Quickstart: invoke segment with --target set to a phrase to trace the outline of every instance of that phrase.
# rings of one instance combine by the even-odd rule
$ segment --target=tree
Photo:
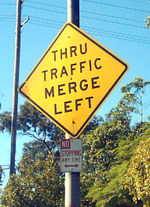
[[[136,124],[135,127],[131,127],[132,112],[137,111],[137,101],[139,101],[140,95],[137,91],[144,91],[149,82],[144,82],[142,78],[138,78],[133,82],[123,87],[122,92],[125,94],[116,107],[111,110],[107,115],[105,121],[101,121],[94,120],[87,128],[86,133],[81,135],[81,139],[83,140],[83,162],[84,160],[83,171],[81,174],[81,181],[82,197],[81,206],[86,206],[93,207],[98,206],[110,207],[108,206],[119,207],[133,207],[136,205],[132,200],[132,196],[128,196],[128,190],[123,188],[122,182],[124,177],[130,160],[141,138],[141,134],[144,134],[145,128],[145,123]],[[20,207],[16,202],[23,197],[22,206],[36,206],[38,202],[38,195],[41,201],[40,206],[45,205],[45,206],[50,202],[50,206],[54,205],[53,199],[49,200],[49,192],[52,192],[53,198],[59,200],[58,206],[62,206],[62,190],[63,176],[59,172],[58,162],[59,156],[58,144],[60,139],[64,137],[62,132],[60,131],[38,111],[26,102],[25,104],[21,106],[18,118],[18,131],[36,139],[37,140],[27,144],[25,144],[23,157],[18,168],[18,175],[11,178],[5,189],[3,196],[3,203]],[[2,130],[9,129],[9,114],[5,116],[0,115],[1,120]],[[53,192],[49,189],[48,180],[49,175],[51,180],[50,185]],[[60,183],[54,182],[55,173]],[[38,189],[41,193],[37,195],[37,191],[34,189]],[[60,197],[55,194],[55,192],[59,193]],[[17,186],[15,190],[12,189],[16,186]],[[140,206],[140,202],[138,202],[138,206]],[[41,184],[43,189],[41,191]]]
[[[125,188],[128,189],[130,194],[133,195],[133,199],[136,203],[138,200],[142,200],[143,202],[143,206],[147,207],[150,206],[150,139],[149,135],[145,137],[144,138],[140,143],[137,149],[135,154],[132,158],[129,164],[127,172],[125,176],[124,185]],[[147,133],[150,134],[148,129]]]
[[[145,92],[147,86],[150,86],[150,81],[144,81],[143,78],[137,77],[134,81],[126,85],[121,88],[121,92],[125,94],[124,95],[122,99],[120,101],[118,105],[120,107],[127,107],[128,110],[132,112],[139,113],[140,115],[140,122],[143,122],[143,104],[144,106],[143,100],[143,96]]]
[[[6,111],[1,114],[0,115],[0,131],[3,132],[5,131],[10,133],[11,129],[11,113],[7,111]]]
[[[18,114],[18,124],[17,129],[20,134],[29,136],[37,140],[43,144],[47,149],[49,153],[53,151],[56,147],[58,147],[60,139],[64,137],[64,133],[41,113],[29,103],[25,102],[24,104],[20,106],[20,110]],[[1,132],[5,132],[5,131],[10,133],[11,129],[11,113],[7,111],[3,112],[5,113],[0,114],[0,130]]]
[[[28,151],[24,154],[18,168],[18,174],[10,177],[9,181],[4,190],[1,201],[4,206],[19,207],[42,207],[49,206],[54,207],[58,206],[63,206],[63,189],[64,189],[63,185],[64,179],[62,175],[60,175],[58,168],[58,158],[50,155],[46,156],[41,150],[34,153]],[[30,145],[31,147],[31,142]]]
[[[19,206],[26,206],[38,206],[42,207],[49,206],[62,206],[62,191],[63,179],[59,172],[58,167],[58,159],[59,155],[58,151],[58,147],[60,139],[64,137],[64,133],[49,120],[39,112],[31,105],[27,102],[20,106],[20,110],[18,116],[18,125],[17,129],[19,133],[32,137],[37,140],[25,145],[24,150],[24,154],[22,159],[19,165],[17,175],[12,176],[9,181],[4,191],[2,198],[2,203],[6,206]],[[0,129],[3,133],[5,131],[10,132],[11,126],[11,116],[10,112],[5,112],[0,115]]]
[[[107,114],[105,122],[85,136],[81,137],[84,141],[84,160],[85,164],[84,171],[82,178],[86,191],[85,197],[88,202],[94,205],[99,206],[114,206],[118,207],[129,206],[136,206],[132,200],[132,196],[129,196],[127,190],[124,190],[122,184],[123,178],[127,169],[128,164],[141,138],[139,135],[145,131],[145,123],[136,124],[133,128],[131,127],[132,113],[135,112],[139,113],[139,106],[141,107],[143,103],[140,94],[144,95],[145,88],[150,82],[144,82],[142,78],[136,78],[134,81],[121,88],[121,90],[124,94],[123,98],[119,101],[118,105],[114,108]],[[138,206],[142,205],[138,201]]]
[[[99,133],[95,133],[95,137],[90,133],[91,138],[89,141],[89,137],[86,136],[85,139],[87,139],[86,148],[88,143],[89,150],[86,149],[87,158],[84,158],[88,165],[89,166],[85,165],[85,173],[83,170],[83,175],[84,181],[87,185],[86,190],[87,194],[85,196],[86,200],[91,203],[95,203],[95,206],[100,207],[111,207],[109,206],[118,207],[141,207],[142,205],[141,201],[138,201],[136,205],[132,199],[132,195],[129,195],[129,191],[123,188],[123,181],[131,158],[134,154],[139,143],[142,137],[141,136],[145,136],[145,133],[147,133],[147,126],[146,124],[139,130],[133,129],[133,131],[130,131],[126,137],[122,135],[121,129],[118,138],[117,137],[117,130],[115,129],[113,136],[116,137],[113,141],[113,145],[109,143],[111,143],[111,139],[108,138],[109,132],[108,128],[106,129],[107,133],[107,143],[103,142],[102,143],[103,139],[96,143],[94,138],[100,139],[101,134],[99,129]],[[101,148],[99,144],[105,144]],[[91,147],[92,150],[90,150],[90,145]],[[112,134],[112,129],[110,131]]]
[[[130,159],[136,147],[139,142],[140,138],[136,138],[139,133],[135,134],[135,132],[130,131],[126,132],[126,125],[122,126],[119,120],[117,125],[110,122],[99,127],[95,130],[89,133],[88,136],[82,138],[84,141],[84,170],[82,174],[82,182],[84,185],[85,190],[84,193],[87,193],[84,199],[90,203],[96,206],[111,206],[115,207],[135,206],[131,196],[129,196],[127,191],[123,190],[122,185],[122,181],[124,176]]]

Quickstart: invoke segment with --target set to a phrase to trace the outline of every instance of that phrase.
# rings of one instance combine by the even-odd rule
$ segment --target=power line
[[[1,20],[15,20],[15,17],[0,17]]]
[[[45,22],[45,23],[39,22],[39,21],[33,20],[32,22],[30,21],[29,23],[33,25],[43,26],[41,27],[60,28],[60,26],[63,26],[58,24],[50,24]],[[32,23],[33,22],[33,23]]]
[[[138,25],[127,23],[125,23],[124,21],[130,21],[140,23],[142,23],[142,21],[135,19],[121,17],[110,15],[105,14],[101,14],[93,12],[82,11],[82,12],[87,14],[91,14],[93,15],[94,13],[94,16],[97,15],[99,16],[112,18],[117,19],[123,20],[123,21],[123,22],[120,22],[115,21],[111,20],[96,18],[95,17],[83,16],[84,18],[91,19],[99,21],[103,21],[115,24],[125,25],[127,26],[139,28],[145,29],[144,24],[144,20],[143,22],[143,26],[140,26],[138,23]],[[62,12],[46,8],[37,7],[28,5],[25,5],[30,8],[36,9],[53,12],[61,14],[66,14],[66,12]],[[61,7],[60,5],[60,7],[64,9],[64,7]],[[51,4],[47,4],[45,5],[49,5]],[[53,6],[55,5],[50,5]]]
[[[58,22],[56,23],[56,21],[50,19],[45,18],[41,18],[34,16],[30,16],[30,19],[35,22],[36,21],[43,23],[49,24],[49,23],[57,24],[58,25],[57,23],[59,23],[59,24],[59,26],[63,24],[63,22],[61,21],[57,21]],[[119,34],[124,35],[125,34],[129,36],[132,36],[145,39],[147,38],[150,39],[148,37],[144,37],[136,35],[129,34],[123,33],[119,33],[118,31]],[[91,27],[87,26],[87,27],[93,29],[91,30],[96,30],[96,31],[99,29]],[[84,17],[87,18],[92,18],[90,17]],[[118,33],[114,31],[113,33]],[[104,32],[104,29],[100,29],[103,30]],[[98,20],[97,18],[96,20]],[[110,32],[109,30],[108,32]]]
[[[138,0],[126,0],[134,3],[143,3],[141,4],[146,3],[148,3],[144,0],[145,1],[140,0],[142,1]]]
[[[108,16],[113,18],[117,18],[121,19],[126,20],[137,22],[141,22],[143,21],[139,21],[136,19],[131,19],[122,17],[112,16],[104,14],[99,14],[94,12],[84,11],[82,9],[82,12],[90,14],[105,16]],[[60,8],[62,8],[60,9],[66,10],[66,7],[56,5],[44,3],[42,2],[38,2],[29,0],[28,2],[34,3],[35,4],[39,4],[52,7],[57,8],[55,7]],[[26,5],[29,7],[37,9],[46,10],[48,9],[46,8],[41,8],[41,7],[39,8],[34,6],[34,7],[30,5]],[[136,9],[126,7],[123,7],[121,8],[132,9],[136,11],[138,10]],[[122,6],[115,5],[113,5],[114,6],[120,7]],[[95,2],[93,1],[88,0],[90,1],[88,2],[93,2],[93,3]],[[95,1],[96,3],[100,3],[101,5],[101,2],[97,2]],[[147,12],[147,11],[142,10],[142,11]],[[112,3],[111,5],[110,3],[111,7],[112,5]],[[104,4],[106,4],[105,2]],[[109,5],[108,3],[107,5]],[[51,9],[50,11],[52,11]],[[139,11],[141,11],[140,9]],[[54,10],[53,11],[54,13]]]
[[[58,11],[50,9],[38,7],[28,5],[24,5],[24,7],[28,7],[29,8],[41,10],[51,12],[62,14],[66,14],[66,12]]]
[[[102,31],[97,31],[93,33],[93,31],[92,33],[97,36],[99,36],[101,34],[105,37],[107,37],[115,39],[128,41],[133,42],[145,44],[150,44],[150,41],[144,41],[143,39],[139,39],[133,38],[132,39],[127,37],[124,37],[120,35],[111,34],[103,31],[101,32]],[[87,31],[91,32],[91,30],[86,29],[88,30]]]
[[[103,21],[115,24],[126,25],[132,27],[140,28],[144,29],[146,27],[142,26],[136,25],[123,22],[119,22],[111,20],[102,19],[94,18],[95,17],[81,16],[88,19],[91,19],[99,21]],[[102,16],[113,18],[115,18],[123,20],[138,22],[139,24],[139,22],[142,23],[142,21],[134,20],[136,19],[131,19],[120,17],[107,15],[101,14],[90,12],[83,11],[83,12],[89,14],[87,13],[92,14]],[[28,7],[34,9],[42,10],[46,11],[53,12],[61,14],[66,14],[66,12],[59,11],[46,8],[41,8],[33,6],[25,5],[25,7]]]
[[[104,29],[98,30],[95,28],[93,28],[86,26],[83,27],[88,29],[86,30],[90,32],[91,32],[96,35],[98,36],[100,34],[104,35],[106,38],[106,36],[108,37],[117,39],[130,41],[139,43],[150,44],[150,39],[149,39],[146,37],[141,36],[137,36],[129,34],[117,32],[108,30],[102,30]]]
[[[124,22],[124,21],[133,22],[142,23],[142,21],[135,19],[123,17],[116,16],[112,15],[95,13],[96,12],[88,12],[83,10],[82,13],[84,13],[99,16],[106,17],[110,18],[123,20],[123,22],[116,21],[104,19],[96,17],[92,17],[84,15],[81,17],[88,19],[107,22],[120,25],[124,25],[138,28],[145,29],[144,24],[144,20],[143,22],[143,26],[133,24]],[[59,24],[56,25],[56,21],[52,22],[52,20],[46,18],[42,18],[33,16],[31,17],[33,24],[35,24],[41,26],[55,27],[63,24],[63,22],[57,21]],[[117,7],[130,10],[141,12],[146,12],[148,11],[143,10],[126,7],[121,6],[113,4],[95,1],[93,0],[88,0],[88,2],[100,4],[103,4],[109,6]],[[24,5],[24,7],[35,9],[62,14],[66,14],[66,12],[64,11],[59,11],[47,8],[43,8],[29,5]],[[39,4],[47,6],[55,7],[60,8],[64,10],[66,9],[66,7],[60,6],[55,5],[41,2],[37,2],[33,0],[28,0],[28,2],[33,3]],[[14,19],[13,16],[7,16],[5,17],[0,15],[0,21],[11,21]],[[128,34],[133,39],[140,40],[141,42],[141,38],[144,39],[149,39],[144,37],[134,35],[130,35]],[[120,35],[115,32],[111,31],[112,34],[113,32],[113,35]],[[127,35],[127,34],[121,33],[120,34],[121,35]],[[4,3],[4,4],[8,5],[6,4],[10,5],[10,3]],[[103,34],[105,31],[105,33],[108,31],[104,30],[106,31],[103,30]],[[97,31],[99,30],[95,29],[97,33]],[[48,23],[51,22],[51,24]],[[82,0],[84,1],[86,0]],[[129,0],[131,1],[133,0]],[[87,3],[87,0],[86,1]],[[89,30],[89,27],[88,28]]]
[[[13,3],[8,3],[0,2],[0,5],[4,5],[13,6],[11,5],[15,6],[17,4]]]
[[[141,23],[143,22],[136,19],[127,18],[115,16],[111,15],[95,13],[96,12],[92,13],[94,12],[81,11],[84,13],[94,15],[92,14],[99,16],[106,17],[123,20],[123,21],[124,22],[119,22],[111,20],[96,18],[95,17],[83,16],[83,18],[92,19],[92,20],[101,21],[107,22],[115,24],[124,25],[132,27],[140,28],[145,29],[145,27],[143,26],[128,23],[125,23],[124,20],[131,22],[129,21],[140,23]],[[61,14],[66,14],[66,12],[54,10],[53,9],[37,7],[29,5],[23,5],[26,7],[34,9],[42,10],[50,12],[53,12]],[[29,0],[29,2],[40,4],[48,6],[55,7],[55,6],[59,8],[65,9],[65,7],[59,6],[54,5],[40,2],[32,1],[34,0]],[[90,2],[103,4],[111,6],[113,5],[112,4],[104,3],[91,0],[87,0]],[[10,17],[8,20],[8,18],[6,19],[1,19],[0,21],[5,21],[9,20],[10,22]],[[131,9],[132,8],[124,7],[127,9]],[[112,6],[116,6],[119,7],[121,6],[115,5]],[[144,26],[144,21],[143,24]]]
[[[0,17],[15,17],[15,15],[6,14],[2,15],[0,13]]]
[[[119,33],[118,31],[118,33],[113,31],[101,30],[97,30],[97,28],[87,27],[89,26],[83,26],[83,28],[87,28],[87,32],[89,32],[97,36],[99,36],[101,34],[105,37],[107,37],[115,39],[123,40],[133,42],[145,44],[150,44],[150,39],[146,38],[148,37],[139,36],[135,36],[131,34]],[[30,24],[32,24],[45,27],[56,28],[60,28],[61,25],[60,24],[48,23],[44,22],[44,23],[34,20],[35,21],[31,21]]]
[[[16,15],[15,15],[3,14],[5,15],[0,15],[0,18],[16,18]],[[22,15],[22,18],[26,17],[28,15]]]
[[[14,15],[0,15],[0,22],[14,22],[16,20],[16,16]],[[27,17],[25,16],[25,15],[21,17],[23,18]]]
[[[143,23],[143,21],[136,20],[134,19],[130,19],[121,17],[108,15],[95,13],[95,14],[96,15],[103,16],[107,17],[114,18],[122,20],[132,21],[140,23]],[[52,20],[45,18],[32,16],[32,18],[35,18],[48,21],[52,21]],[[100,19],[86,16],[82,16],[82,17],[90,19],[98,20]],[[93,15],[94,13],[92,12],[88,12],[84,11],[82,12],[88,14],[86,13],[91,14]]]
[[[28,0],[28,2],[36,4],[45,5],[45,6],[56,7],[63,9],[67,9],[68,8],[63,6],[57,5],[55,5],[43,2],[39,2],[32,0]],[[128,1],[136,3],[147,3],[145,1],[131,0],[126,0]],[[119,6],[122,7],[124,9],[135,10],[136,12],[137,9],[125,7]],[[103,4],[103,3],[95,1],[95,3],[98,3]],[[112,5],[115,6],[117,5],[110,4],[112,7]],[[142,12],[145,11],[143,12],[148,12],[146,11],[142,10]],[[85,1],[87,2],[87,0],[82,0]],[[104,4],[106,4],[105,2]],[[90,0],[89,1],[90,3]],[[94,1],[93,2],[94,4]]]
[[[136,25],[123,22],[119,22],[105,19],[95,18],[86,16],[82,16],[83,18],[90,19],[98,21],[102,21],[111,23],[115,24],[124,25],[132,27],[140,28],[145,29],[145,27],[143,26]],[[14,20],[16,17],[14,16],[15,17],[11,16],[1,16],[0,14],[0,21]],[[45,21],[43,20],[47,21],[48,21],[48,20],[49,19],[43,18],[33,17],[31,18],[36,18],[40,20],[41,21]],[[118,18],[116,17],[112,16],[115,18]],[[120,19],[123,19],[121,18],[117,17]],[[103,15],[106,16],[108,15]],[[51,21],[53,20],[49,20],[50,21]]]
[[[144,39],[146,39],[150,41],[150,38],[148,37],[136,35],[130,34],[128,33],[118,32],[110,30],[105,30],[100,28],[100,31],[109,33],[109,34],[112,33],[119,35],[123,36],[122,35],[129,37],[132,37],[142,39],[146,40]],[[93,31],[99,31],[97,28],[86,26],[84,26],[84,27]]]
[[[48,6],[53,7],[57,8],[55,7],[63,9],[67,9],[67,7],[65,7],[57,5],[50,4],[42,2],[32,1],[34,0],[29,0],[27,1],[35,4],[38,4]]]
[[[4,20],[0,19],[0,22],[3,22],[1,23],[6,22],[14,22],[14,20],[10,19],[11,20],[2,19]]]
[[[142,21],[135,19],[128,18],[124,17],[116,16],[106,14],[91,12],[82,10],[81,14],[82,12],[84,13],[93,15],[93,13],[95,17],[95,15],[108,17],[113,18],[114,18],[122,20],[131,21],[135,22],[142,23]],[[40,8],[35,6],[27,5],[25,5],[25,7],[29,7],[30,8],[42,10],[46,11],[50,11],[52,12],[66,14],[66,12],[58,11],[46,8],[41,8],[40,6]],[[51,5],[53,4],[47,4],[40,2],[33,1],[29,1],[29,2],[33,2],[37,4],[41,4],[47,6],[53,7],[57,8],[55,7],[62,8],[64,10],[66,10],[66,8],[61,6]]]
[[[54,22],[52,23],[56,23],[56,21],[46,18],[38,17],[34,16],[30,16],[31,19],[35,19],[40,21],[44,21],[48,23],[50,22],[50,23]],[[63,24],[63,23],[64,22],[60,21],[57,20],[58,23]]]
[[[124,17],[116,16],[105,14],[92,12],[82,11],[84,13],[88,14],[92,14],[93,15],[94,13],[94,17],[96,15],[106,17],[114,18],[122,20],[131,21],[141,23],[142,23],[144,22],[136,19],[133,19]]]
[[[96,1],[92,0],[82,0],[85,1],[87,2],[85,3],[89,2],[93,3],[100,4],[113,7],[124,9],[138,12],[149,13],[149,11],[139,9],[128,7],[126,7],[114,4],[101,2]]]
[[[82,0],[84,1],[92,3],[100,4],[108,6],[115,7],[123,9],[135,11],[140,12],[149,13],[149,11],[145,10],[139,9],[128,7],[126,7],[110,3],[98,2],[99,1],[89,0]],[[27,4],[29,2],[31,3],[43,5],[58,8],[65,9],[66,11],[66,7],[61,6],[57,5],[50,4],[42,2],[32,1],[34,0],[28,0]],[[46,8],[40,8],[33,6],[28,5],[24,5],[24,7],[28,7],[42,10],[52,11],[53,10],[49,10]],[[8,3],[0,2],[0,5],[17,5],[14,3]],[[141,1],[135,1],[137,2],[144,3]],[[128,1],[132,1],[133,2],[132,0],[128,0]],[[54,9],[53,12],[55,12]],[[88,11],[87,13],[89,13]]]
[[[143,26],[136,25],[123,22],[119,22],[111,20],[102,19],[98,18],[100,19],[94,18],[92,17],[82,16],[83,18],[92,19],[94,20],[107,22],[115,24],[124,25],[128,26],[133,27],[144,29],[146,28]]]
[[[58,22],[45,18],[41,18],[34,16],[32,16],[30,17],[31,21],[35,22],[46,23],[44,24],[49,25],[51,24],[60,26],[64,23],[61,21],[56,21]],[[143,39],[145,40],[146,39],[150,40],[149,39],[149,37],[142,36],[126,33],[113,31],[101,29],[99,28],[102,32],[103,31],[110,33],[110,32],[121,35],[124,35],[136,38]],[[99,29],[93,27],[85,26],[86,28],[96,31]]]
[[[54,27],[60,26],[64,23],[60,21],[57,21],[58,23],[56,26],[56,21],[53,21],[50,19],[31,16],[31,20],[33,24],[41,26]],[[83,18],[99,21],[102,21],[120,25],[124,25],[132,27],[136,27],[138,28],[145,29],[145,27],[143,26],[123,22],[110,20],[104,19],[105,18],[92,17],[84,15]],[[128,35],[133,41],[144,41],[145,43],[146,38],[148,41],[148,38],[134,35],[130,34],[119,33],[112,31],[103,30],[103,35],[105,32],[105,35],[111,32],[111,36],[117,36],[116,38],[118,38],[118,36],[116,35],[122,35],[124,36],[123,40],[124,39],[128,37],[124,37]],[[135,22],[141,23],[143,22],[136,19],[129,18],[110,15],[104,14],[95,13],[91,12],[81,11],[84,13],[99,16],[117,19]],[[43,8],[29,5],[24,5],[24,7],[27,7],[35,9],[53,12],[61,14],[66,14],[66,12],[61,11],[61,12],[59,11],[47,8]],[[9,16],[5,15],[0,15],[0,21],[11,21],[16,17],[12,15]],[[31,0],[28,1],[30,2],[45,5],[55,7],[56,5],[47,4],[47,3],[38,2]],[[101,32],[96,29],[90,28],[95,31],[95,35],[96,34]],[[101,2],[98,2],[93,0],[89,0],[87,1],[95,3],[100,3],[101,5]],[[112,6],[112,4],[108,4],[109,3],[103,3],[106,5]],[[65,9],[65,7],[59,6],[58,7],[59,8]],[[120,7],[121,6],[115,5],[113,3],[113,7],[114,6]],[[91,29],[87,26],[84,27],[88,28],[89,31]],[[132,9],[127,7],[126,7],[126,9]],[[138,11],[135,9],[134,9],[134,10]],[[51,23],[51,24],[48,23],[52,22]],[[84,1],[86,0],[82,0]],[[148,43],[147,41],[146,43]],[[110,34],[109,35],[110,37]]]

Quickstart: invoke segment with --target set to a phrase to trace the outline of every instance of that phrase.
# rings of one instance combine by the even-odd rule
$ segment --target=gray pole
[[[65,174],[65,207],[80,207],[80,173],[74,173],[76,172],[71,173],[67,172]],[[77,26],[79,27],[80,24],[79,19],[79,0],[68,0],[68,21],[73,23]],[[70,139],[70,138],[67,133],[65,139]]]
[[[80,207],[80,173],[74,172],[66,172],[65,175],[65,207]],[[66,133],[66,139],[70,139],[70,138]]]
[[[16,145],[16,138],[17,126],[17,122],[18,104],[18,93],[17,89],[18,89],[19,78],[19,74],[20,58],[20,50],[21,32],[21,6],[22,2],[21,0],[17,0],[17,4],[16,25],[16,31],[15,54],[14,79],[14,84],[13,101],[13,105],[12,118],[11,135],[11,149],[10,166],[10,175],[14,174],[16,173],[15,167],[15,163]]]
[[[68,0],[68,21],[73,23],[74,24],[79,27],[80,26],[80,22],[79,7],[79,0]]]

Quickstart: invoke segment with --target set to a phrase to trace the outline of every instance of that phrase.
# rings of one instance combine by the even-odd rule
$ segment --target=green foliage
[[[34,135],[35,134],[42,137],[48,136],[49,137],[53,140],[55,137],[59,137],[65,134],[58,128],[48,119],[34,107],[30,104],[31,103],[25,102],[24,104],[20,106],[20,110],[18,116],[18,129],[24,132],[25,135],[28,131],[28,134],[30,131],[30,135]]]
[[[49,206],[54,207],[59,206],[57,207],[63,206],[63,179],[58,172],[58,162],[54,162],[53,157],[52,159],[50,155],[45,159],[44,155],[40,154],[39,155],[34,161],[30,156],[31,155],[24,155],[20,163],[19,167],[19,171],[18,175],[14,175],[10,178],[8,183],[6,187],[5,188],[2,198],[2,203],[4,206],[19,207],[42,207]]]
[[[138,113],[140,114],[140,122],[144,121],[143,120],[143,96],[147,87],[150,86],[150,81],[144,81],[143,78],[137,77],[136,77],[134,81],[126,85],[121,88],[121,92],[125,94],[124,95],[122,99],[120,101],[118,105],[119,106],[124,107],[122,108],[127,108],[127,111]]]
[[[130,194],[133,195],[133,199],[134,201],[141,200],[143,201],[145,205],[150,206],[150,163],[150,138],[149,136],[147,137],[141,141],[134,156],[132,158],[128,167],[124,182],[124,187],[129,190]]]
[[[100,116],[95,116],[89,123],[86,127],[83,132],[85,134],[89,133],[89,131],[94,130],[104,122],[104,119]]]
[[[135,91],[133,92],[140,95],[140,93],[144,94],[145,88],[146,86],[150,85],[150,81],[144,81],[143,78],[139,77],[136,77],[133,82],[130,83],[126,85],[121,88],[121,92],[122,92],[126,93],[131,91],[131,90]]]
[[[150,128],[149,124],[142,121],[131,127],[132,115],[133,112],[140,113],[143,106],[143,100],[145,89],[150,83],[149,81],[145,81],[141,78],[135,78],[134,81],[122,87],[121,91],[124,95],[116,107],[111,110],[106,116],[105,122],[101,117],[93,119],[88,126],[80,138],[83,140],[83,170],[81,174],[81,207],[90,207],[141,207],[143,202],[148,206],[149,186],[149,174],[148,153],[149,148],[145,148],[150,144],[145,142],[150,136]],[[59,171],[59,150],[58,146],[61,138],[64,138],[64,134],[51,122],[33,107],[29,103],[25,102],[25,104],[21,106],[18,117],[18,130],[24,134],[35,138],[34,142],[26,143],[24,146],[22,159],[18,167],[18,174],[11,177],[4,191],[2,198],[2,203],[4,206],[27,207],[63,206],[64,177]],[[0,115],[0,131],[10,131],[10,114],[6,112]],[[142,144],[143,148],[139,144],[141,139],[146,140]],[[137,183],[142,191],[137,190]],[[135,165],[139,166],[135,170]],[[145,153],[144,158],[142,153]],[[136,184],[134,183],[136,177]],[[130,180],[132,177],[132,183]],[[134,202],[136,199],[137,203]]]
[[[141,138],[142,137],[138,137],[139,133],[139,130],[133,131],[128,130],[128,135],[126,132],[126,125],[121,125],[119,120],[117,125],[113,125],[113,122],[106,123],[101,126],[89,134],[89,135],[81,138],[84,140],[84,160],[85,164],[84,169],[82,176],[82,182],[87,185],[86,191],[87,193],[85,196],[87,201],[94,204],[99,207],[100,206],[119,206],[121,207],[130,205],[131,206],[135,206],[132,200],[132,197],[128,196],[127,191],[123,190],[122,182],[130,159],[134,152]]]
[[[89,206],[91,205],[108,207],[111,206],[115,207],[132,206],[137,206],[136,205],[132,200],[132,196],[129,195],[127,190],[124,189],[122,184],[129,162],[135,151],[141,139],[142,134],[144,134],[146,128],[145,123],[142,122],[136,125],[132,129],[130,124],[132,116],[131,115],[132,112],[138,112],[138,106],[142,107],[142,98],[144,94],[145,86],[149,85],[150,82],[144,82],[142,78],[136,78],[133,82],[121,88],[124,95],[122,99],[121,99],[116,108],[114,108],[107,114],[105,122],[85,136],[82,136],[83,141],[84,145],[84,170],[82,174],[82,181],[84,185],[85,190],[84,195]],[[141,202],[138,202],[137,205],[138,206],[141,206]]]
[[[7,131],[5,132],[10,132],[11,130],[11,113],[6,111],[4,113],[0,114],[0,131],[2,132]]]
[[[32,137],[38,139],[42,138],[43,140],[47,137],[48,137],[52,140],[54,140],[57,138],[55,137],[60,137],[64,136],[64,133],[49,120],[41,113],[34,107],[30,104],[30,103],[26,102],[24,104],[20,106],[20,109],[18,115],[18,124],[17,129],[25,135],[31,136]],[[7,111],[1,114],[0,115],[0,131],[3,132],[5,131],[10,132],[11,130],[11,113]]]

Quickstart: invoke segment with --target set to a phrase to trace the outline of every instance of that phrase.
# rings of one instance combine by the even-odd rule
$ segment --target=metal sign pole
[[[79,0],[68,0],[68,21],[71,22],[77,26],[80,27],[80,22],[79,7]]]
[[[66,172],[65,175],[65,207],[80,207],[80,173],[72,172]],[[68,0],[68,21],[73,23],[74,24],[79,27],[79,0]],[[65,136],[66,139],[70,139],[69,135],[67,133]]]
[[[80,207],[80,173],[73,173],[66,172],[65,175],[65,207]],[[68,21],[73,23],[74,24],[79,27],[80,25],[79,8],[79,0],[68,0]],[[65,134],[65,138],[67,139],[71,139],[70,138],[68,134]]]
[[[66,172],[65,175],[65,207],[80,207],[80,173],[76,172]],[[70,139],[69,135],[67,133],[65,139]]]

